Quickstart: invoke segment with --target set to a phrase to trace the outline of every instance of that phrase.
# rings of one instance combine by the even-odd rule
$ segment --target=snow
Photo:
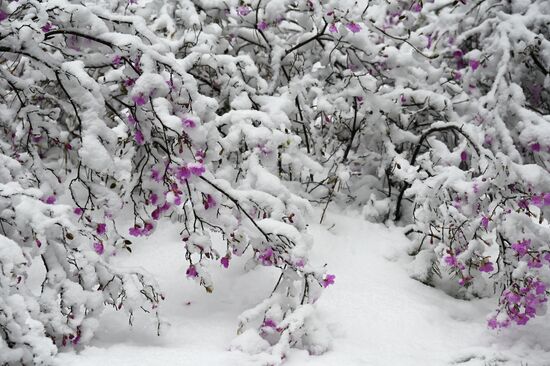
[[[322,225],[312,223],[309,230],[314,239],[312,262],[320,264],[327,262],[328,272],[336,275],[335,284],[328,288],[317,303],[318,315],[328,326],[332,338],[330,351],[318,356],[311,356],[306,351],[294,350],[287,356],[285,366],[384,365],[437,366],[455,364],[471,366],[527,364],[531,366],[550,364],[550,330],[543,317],[530,321],[529,326],[496,332],[486,328],[486,318],[496,305],[495,299],[465,301],[456,299],[410,278],[407,268],[411,260],[403,254],[411,244],[399,228],[390,228],[364,221],[358,213],[339,213],[330,211]],[[228,270],[213,260],[211,270],[214,287],[213,294],[208,294],[194,282],[186,279],[185,272],[184,245],[178,240],[178,228],[165,223],[151,238],[135,240],[132,255],[121,255],[117,260],[127,265],[142,266],[157,278],[167,297],[162,307],[162,314],[170,326],[157,338],[154,322],[137,313],[131,328],[123,314],[108,310],[102,318],[94,341],[79,352],[62,352],[57,359],[59,366],[118,365],[183,365],[267,365],[270,357],[262,352],[268,346],[252,333],[244,334],[236,341],[239,314],[260,302],[268,296],[276,280],[276,271],[268,267],[258,267],[245,274],[244,263],[249,256],[233,257]],[[246,349],[248,354],[235,349]]]

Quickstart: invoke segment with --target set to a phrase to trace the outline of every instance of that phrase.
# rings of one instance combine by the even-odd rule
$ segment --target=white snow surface
[[[313,261],[328,264],[328,272],[336,275],[335,285],[328,287],[316,305],[320,316],[327,323],[332,335],[332,349],[321,356],[310,356],[306,351],[294,350],[288,354],[284,364],[289,366],[308,365],[316,366],[393,365],[419,366],[464,365],[524,365],[535,366],[550,365],[550,328],[547,317],[533,320],[527,326],[496,332],[486,328],[486,317],[496,304],[494,299],[466,301],[456,299],[410,278],[406,269],[409,260],[404,254],[410,243],[399,228],[389,228],[364,221],[358,213],[346,214],[329,212],[323,225],[311,224],[309,231],[314,236]],[[95,340],[82,350],[61,352],[57,359],[58,366],[137,366],[268,365],[262,353],[253,356],[239,351],[229,351],[230,344],[236,336],[238,315],[267,297],[276,281],[276,273],[272,268],[260,267],[246,273],[244,264],[248,257],[233,258],[228,269],[222,268],[219,262],[213,262],[211,268],[214,285],[213,293],[209,294],[185,276],[186,264],[183,245],[179,239],[177,226],[166,223],[150,238],[135,240],[132,254],[116,258],[126,264],[143,267],[157,278],[167,298],[162,307],[163,316],[170,324],[160,337],[156,336],[155,324],[139,313],[131,327],[122,312],[107,311],[102,318]],[[262,345],[250,344],[260,350]]]

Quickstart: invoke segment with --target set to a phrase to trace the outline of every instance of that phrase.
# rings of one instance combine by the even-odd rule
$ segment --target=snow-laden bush
[[[366,10],[352,8],[342,16],[336,7],[325,14],[338,18],[335,22],[327,21],[331,35],[327,45],[318,44],[327,38],[321,35],[311,55],[320,55],[327,49],[328,61],[318,57],[314,72],[317,96],[311,100],[312,134],[317,156],[330,164],[328,177],[309,191],[324,189],[325,199],[349,200],[363,206],[367,219],[382,221],[393,219],[410,225],[407,232],[415,237],[416,268],[423,269],[412,275],[423,281],[437,283],[456,296],[486,296],[496,291],[502,294],[496,317],[490,317],[490,327],[503,327],[513,322],[520,324],[545,311],[546,289],[550,283],[549,225],[546,219],[550,204],[549,143],[550,134],[548,97],[550,54],[548,27],[550,9],[547,1],[489,1],[371,2]]]
[[[143,273],[121,271],[109,265],[109,258],[120,250],[131,249],[130,236],[150,236],[159,220],[167,217],[180,226],[188,263],[187,275],[210,292],[215,289],[204,262],[218,259],[222,267],[228,267],[233,256],[251,252],[251,264],[277,267],[282,272],[269,299],[243,314],[239,331],[254,330],[267,340],[275,362],[280,362],[290,346],[302,347],[316,354],[328,348],[326,336],[310,305],[318,298],[321,289],[333,283],[335,278],[307,262],[311,239],[305,233],[305,215],[310,209],[308,201],[296,196],[284,181],[303,181],[322,169],[301,148],[301,139],[292,132],[291,121],[295,98],[286,90],[274,89],[273,75],[256,64],[252,53],[245,53],[223,34],[248,12],[236,3],[151,2],[145,5],[102,2],[83,4],[60,0],[38,2],[30,0],[0,4],[0,118],[2,138],[2,232],[6,245],[2,247],[1,300],[5,305],[0,313],[2,337],[0,363],[47,364],[58,347],[81,344],[90,339],[104,303],[126,309],[130,316],[139,309],[156,314],[160,295],[154,282]],[[29,265],[42,260],[46,275],[41,289],[33,292],[25,282]],[[118,217],[132,211],[135,223],[126,234],[117,230]],[[211,234],[220,232],[228,247],[222,253],[212,247]]]

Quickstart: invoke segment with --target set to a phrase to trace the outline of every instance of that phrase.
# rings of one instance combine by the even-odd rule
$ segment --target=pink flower
[[[154,181],[159,182],[163,181],[162,180],[162,177],[158,169],[154,168],[152,168],[151,171],[151,177]]]
[[[129,228],[129,235],[133,236],[138,237],[142,235],[142,230],[140,226],[139,225],[135,225],[134,227]]]
[[[245,16],[249,14],[252,10],[250,6],[242,5],[237,8],[237,13],[241,16]]]
[[[176,177],[181,181],[182,181],[189,178],[191,176],[191,172],[189,168],[186,166],[180,166],[176,171]]]
[[[204,208],[207,209],[215,207],[217,203],[216,202],[212,195],[208,194],[207,193],[204,203]]]
[[[40,248],[42,244],[40,240],[36,239],[35,242],[38,248]]]
[[[124,86],[129,87],[133,86],[135,83],[135,79],[133,78],[126,78],[124,82]]]
[[[512,244],[511,248],[515,251],[519,257],[521,257],[526,254],[528,250],[531,243],[531,239],[524,239],[526,240],[519,241],[513,244]]]
[[[302,268],[303,266],[304,268],[305,263],[304,259],[300,259],[295,262],[296,267]]]
[[[138,106],[145,105],[147,101],[143,93],[139,93],[139,94],[132,97],[133,102]]]
[[[42,25],[41,30],[45,33],[46,33],[52,30],[53,28],[53,27],[52,23],[48,22],[43,26]]]
[[[323,280],[322,282],[322,286],[326,288],[327,287],[330,285],[333,285],[335,281],[335,275],[331,274],[327,274]]]
[[[98,255],[102,255],[104,252],[104,247],[103,243],[99,242],[95,242],[93,245],[93,247],[95,251]]]
[[[335,23],[332,23],[329,27],[329,31],[332,33],[338,33],[338,31],[337,27]]]
[[[2,10],[0,8],[0,22],[1,22],[7,19],[8,18],[8,14]]]
[[[133,126],[134,125],[135,125],[137,121],[136,121],[135,117],[131,114],[129,114],[127,118],[128,120],[128,124]]]
[[[221,263],[224,268],[228,268],[229,267],[230,257],[226,256],[225,256],[220,259],[220,261]]]
[[[488,229],[489,221],[490,221],[488,217],[484,216],[483,216],[481,220],[481,224],[484,228],[486,230]]]
[[[152,205],[156,205],[158,201],[158,195],[154,193],[152,193],[149,198],[149,200]]]
[[[189,278],[194,278],[198,277],[198,273],[195,266],[194,265],[190,265],[186,271],[186,276]]]
[[[467,152],[468,151],[462,151],[460,155],[461,162],[462,161],[467,161],[469,156]]]
[[[258,258],[264,266],[269,266],[273,265],[274,261],[274,253],[271,247],[268,248],[258,256]]]
[[[182,124],[187,127],[190,128],[194,128],[196,125],[195,121],[194,121],[191,119],[184,119],[186,120],[182,120]]]
[[[116,55],[113,57],[112,64],[114,66],[119,66],[122,62],[122,57],[120,55]]]
[[[262,20],[263,21],[258,22],[256,26],[257,28],[258,29],[262,31],[267,29],[268,28],[268,24],[267,22]]]
[[[44,200],[45,203],[48,204],[54,204],[56,201],[56,196],[54,195],[49,195],[51,196],[47,196]]]
[[[141,230],[141,235],[146,236],[150,235],[154,228],[154,226],[152,223],[148,222],[146,222],[142,231]]]
[[[480,63],[478,60],[477,60],[474,59],[469,61],[469,64],[472,70],[474,71],[479,67]]]
[[[543,265],[540,259],[541,258],[536,257],[531,259],[528,262],[528,268],[541,268]]]
[[[205,172],[205,168],[203,164],[189,164],[188,166],[190,170],[193,175],[200,176],[204,174]]]
[[[493,263],[491,262],[488,262],[484,263],[478,268],[480,272],[486,272],[488,273],[493,271],[494,269]]]
[[[533,284],[536,294],[541,295],[545,294],[547,285],[541,281],[535,281]]]
[[[538,195],[531,197],[530,202],[534,205],[540,208],[544,206],[544,199],[542,195]]]
[[[352,32],[352,33],[356,33],[360,31],[361,30],[361,26],[358,24],[354,22],[351,22],[346,25],[346,28]]]
[[[546,206],[550,206],[550,193],[545,193],[543,196],[543,204]]]
[[[277,328],[277,326],[275,322],[271,319],[267,318],[263,321],[262,327],[275,328],[273,329]]]
[[[151,216],[154,219],[152,220],[157,220],[161,217],[160,216],[161,211],[159,207],[158,208],[158,205],[156,209],[152,211]]]
[[[143,134],[140,130],[136,130],[135,133],[134,137],[137,144],[139,145],[143,145],[144,143],[144,138]]]
[[[96,230],[96,231],[98,235],[102,235],[106,233],[106,225],[105,223],[101,223],[97,225]]]
[[[509,302],[513,304],[515,304],[519,303],[521,299],[520,295],[516,293],[509,290],[506,290],[503,294],[506,300]]]
[[[536,152],[540,152],[541,148],[541,147],[540,143],[536,142],[530,145],[530,147],[531,151]]]
[[[78,216],[82,215],[83,211],[81,208],[77,207],[73,210],[73,211],[75,215],[79,215]]]
[[[421,12],[422,8],[422,4],[419,2],[417,2],[413,4],[411,10],[416,13]]]
[[[458,261],[456,257],[452,255],[449,255],[444,257],[444,262],[449,266],[454,267],[458,267]]]
[[[452,74],[455,81],[457,81],[461,80],[462,75],[461,74],[459,71],[454,71]]]

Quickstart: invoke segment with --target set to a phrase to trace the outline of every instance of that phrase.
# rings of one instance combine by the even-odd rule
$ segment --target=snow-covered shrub
[[[344,121],[345,134],[338,132],[333,114],[321,122],[331,126],[323,138],[336,146],[327,154],[335,175],[332,188],[345,182],[350,191],[340,197],[365,204],[364,215],[370,219],[379,220],[396,219],[411,224],[407,232],[418,240],[414,255],[429,269],[416,275],[420,280],[438,283],[457,296],[486,296],[496,291],[502,294],[497,316],[490,319],[490,327],[506,326],[512,321],[521,325],[536,314],[544,313],[549,276],[549,225],[546,219],[550,202],[549,165],[550,110],[546,99],[549,81],[550,49],[547,23],[550,18],[549,3],[544,1],[501,2],[497,1],[465,2],[416,2],[372,3],[363,20],[364,30],[354,34],[365,42],[371,38],[373,45],[361,49],[372,51],[372,57],[381,57],[379,74],[360,64],[347,73],[355,77],[340,74],[347,91],[353,90],[355,78],[365,86],[350,104],[336,104],[343,99],[333,99],[326,105],[339,106],[336,121]],[[330,92],[337,84],[322,89]]]
[[[243,315],[240,330],[253,329],[266,337],[278,362],[292,345],[320,354],[329,346],[310,304],[318,298],[321,289],[333,283],[335,278],[307,262],[311,239],[305,233],[305,215],[310,209],[308,201],[296,195],[286,181],[302,181],[322,169],[301,148],[302,141],[290,128],[295,99],[287,90],[274,88],[274,75],[254,58],[262,56],[247,52],[224,36],[247,11],[236,3],[229,7],[225,2],[192,3],[152,2],[145,5],[102,2],[83,4],[59,0],[39,2],[30,0],[1,4],[0,31],[1,113],[4,184],[3,234],[9,244],[2,274],[2,302],[20,304],[18,311],[9,308],[2,314],[2,363],[47,363],[47,357],[55,352],[55,346],[77,345],[89,340],[104,302],[132,313],[140,308],[156,314],[160,295],[153,281],[140,272],[122,272],[109,265],[109,257],[122,249],[131,250],[129,236],[150,236],[160,219],[167,216],[180,226],[188,263],[187,275],[210,292],[214,290],[205,262],[218,259],[222,267],[229,267],[232,256],[251,251],[253,264],[279,267],[281,274],[269,298]],[[27,268],[36,260],[42,260],[46,272],[42,289],[32,292],[25,282]],[[126,234],[117,230],[117,218],[132,211],[135,223]],[[211,246],[211,234],[220,232],[228,246],[222,253]],[[237,30],[258,32],[241,25]],[[35,335],[31,344],[24,339]]]

